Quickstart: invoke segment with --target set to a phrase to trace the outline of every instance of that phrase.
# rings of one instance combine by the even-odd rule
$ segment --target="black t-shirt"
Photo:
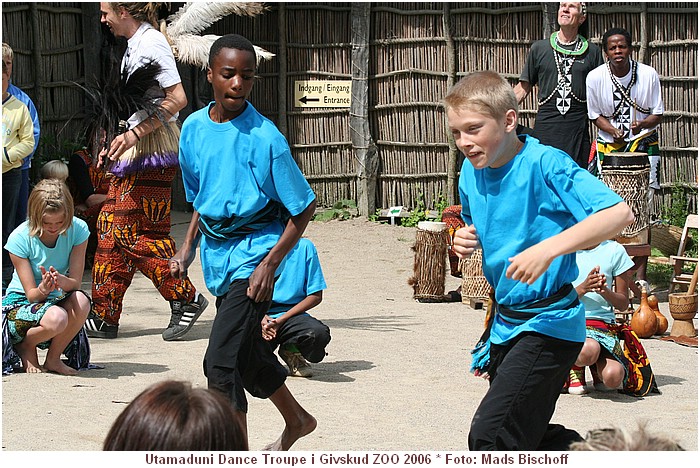
[[[524,68],[520,77],[520,81],[528,82],[532,85],[538,85],[539,89],[538,96],[538,102],[548,97],[557,85],[558,73],[553,51],[549,39],[536,41],[531,48]],[[603,64],[603,58],[600,48],[589,41],[587,50],[581,56],[576,56],[571,70],[572,78],[571,88],[576,97],[586,100],[586,76],[590,71]]]

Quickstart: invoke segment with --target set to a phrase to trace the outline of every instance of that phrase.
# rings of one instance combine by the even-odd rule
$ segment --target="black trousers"
[[[17,226],[15,222],[16,215],[19,203],[20,190],[22,179],[22,173],[20,168],[14,168],[2,174],[2,273],[2,292],[4,293],[12,278],[14,268],[8,253],[4,248],[10,235]]]
[[[330,331],[327,326],[317,319],[307,314],[300,314],[292,317],[285,322],[278,330],[275,339],[270,341],[273,351],[277,346],[296,345],[299,350],[305,359],[311,362],[318,363],[324,358],[326,354],[325,349],[331,339]]]
[[[562,426],[549,424],[565,380],[584,343],[566,341],[534,333],[526,333],[517,337],[505,346],[491,344],[490,387],[477,409],[472,421],[468,441],[470,450],[567,450],[571,442],[582,440],[579,434]]]
[[[270,302],[256,303],[245,294],[250,283],[246,280],[234,280],[225,296],[218,297],[216,303],[217,309],[203,363],[204,373],[208,380],[208,387],[220,391],[230,398],[238,410],[246,412],[248,407],[245,391],[258,398],[267,398],[283,385],[287,376],[287,369],[280,363],[267,342],[262,337],[261,321],[269,309]]]

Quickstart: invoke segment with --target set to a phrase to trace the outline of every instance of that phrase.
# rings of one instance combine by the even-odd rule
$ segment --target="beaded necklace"
[[[558,36],[558,32],[554,32],[550,37],[550,44],[553,49],[554,50],[562,54],[567,55],[579,56],[584,54],[588,48],[588,41],[582,35],[577,35],[577,38],[573,41],[569,43],[563,43],[559,41]],[[561,46],[567,46],[577,44],[577,47],[572,50],[566,49]]]
[[[631,88],[633,87],[637,80],[637,73],[638,63],[630,58],[632,76],[630,82],[627,87],[623,86],[617,77],[613,72],[610,65],[610,61],[607,62],[607,66],[611,80],[615,89],[619,92],[621,99],[617,105],[612,115],[608,117],[604,116],[610,120],[615,119],[619,116],[624,104],[632,107],[641,113],[649,115],[652,111],[648,108],[644,108],[640,106],[631,98],[630,93]]]
[[[538,101],[538,105],[542,106],[547,103],[558,93],[557,109],[563,116],[570,108],[570,97],[580,103],[585,104],[587,100],[577,97],[571,88],[571,71],[576,57],[582,55],[588,48],[588,42],[584,37],[580,35],[571,43],[562,43],[559,41],[557,31],[550,36],[550,44],[552,48],[553,54],[558,76],[556,85],[550,94],[542,100]],[[561,46],[574,45],[573,49],[566,49]]]

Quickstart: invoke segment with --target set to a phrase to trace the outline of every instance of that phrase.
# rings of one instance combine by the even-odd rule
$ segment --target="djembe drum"
[[[414,247],[414,276],[408,279],[408,284],[412,286],[414,291],[413,298],[420,302],[428,302],[443,299],[445,291],[445,278],[446,272],[448,243],[447,226],[442,222],[419,222],[416,234],[416,239]]]
[[[471,304],[473,299],[486,299],[491,291],[491,287],[483,273],[483,256],[482,249],[478,248],[468,257],[460,260],[460,265],[462,272],[462,289],[461,287],[462,301],[465,304]]]
[[[650,241],[648,237],[649,219],[649,209],[648,198],[650,165],[647,153],[609,153],[604,156],[602,166],[602,179],[605,184],[623,198],[633,212],[635,220],[632,224],[624,228],[617,240],[623,244],[646,244]]]

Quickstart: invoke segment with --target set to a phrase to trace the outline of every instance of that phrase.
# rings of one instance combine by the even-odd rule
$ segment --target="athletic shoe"
[[[280,349],[278,354],[287,365],[289,369],[289,375],[297,377],[306,377],[304,378],[312,377],[313,373],[310,365],[299,352],[294,352],[281,348]]]
[[[116,339],[118,334],[118,325],[112,325],[107,323],[91,310],[84,325],[88,337],[95,338]]]
[[[206,308],[209,302],[203,295],[197,292],[193,302],[187,303],[180,301],[171,301],[171,317],[170,322],[166,330],[162,334],[162,338],[166,341],[171,341],[182,337],[189,331]]]
[[[569,372],[568,387],[568,393],[574,395],[582,395],[588,393],[588,390],[585,384],[585,369],[574,366]]]

